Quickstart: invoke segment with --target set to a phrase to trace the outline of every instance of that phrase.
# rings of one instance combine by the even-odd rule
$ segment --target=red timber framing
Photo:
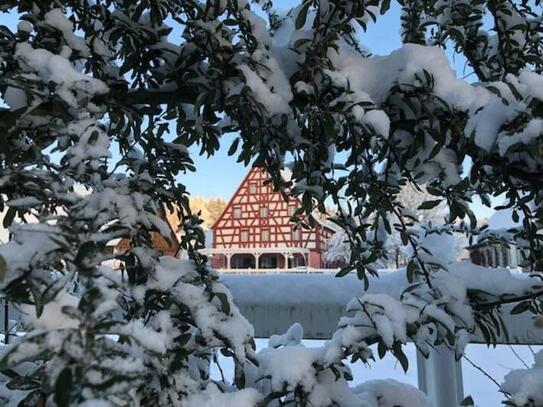
[[[292,214],[301,206],[301,202],[296,198],[286,202],[280,193],[273,191],[271,184],[266,184],[267,174],[262,168],[252,167],[219,217],[212,227],[213,237],[212,249],[204,251],[212,257],[212,264],[215,268],[228,270],[241,269],[274,269],[327,268],[321,257],[325,244],[335,231],[323,222],[319,222],[312,230],[298,228],[290,221]]]

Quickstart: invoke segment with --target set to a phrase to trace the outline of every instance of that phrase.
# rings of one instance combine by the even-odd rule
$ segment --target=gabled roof
[[[518,221],[516,223],[513,219],[513,208],[508,208],[495,211],[493,215],[489,218],[488,225],[489,230],[496,231],[501,230],[505,230],[513,228],[522,226],[522,222],[524,217],[524,214],[520,212],[518,213],[519,217]]]
[[[215,221],[210,227],[210,229],[214,229],[216,226],[222,219],[232,205],[233,200],[235,196],[239,193],[242,187],[248,179],[253,171],[254,171],[260,168],[253,166],[247,173],[243,179],[238,186],[236,190],[232,196],[230,198],[227,204],[222,211]]]
[[[520,212],[517,212],[519,217],[518,221],[513,221],[513,212],[514,208],[507,208],[496,210],[488,220],[488,228],[478,236],[475,244],[468,246],[468,249],[475,249],[482,247],[501,243],[495,242],[490,242],[486,240],[490,235],[497,236],[504,238],[512,238],[512,235],[507,231],[510,229],[522,227],[522,223],[524,218],[524,214]]]
[[[252,166],[238,186],[236,190],[229,200],[227,204],[221,213],[210,227],[210,229],[214,229],[231,207],[233,203],[234,199],[239,193],[244,184],[247,182],[251,174],[255,171],[265,171],[260,167]],[[315,213],[314,218],[319,225],[320,226],[329,230],[333,232],[338,232],[339,227],[333,223],[327,220],[323,219]],[[292,175],[291,171],[287,168],[281,170],[281,174],[284,180],[289,181]],[[300,207],[302,204],[299,198],[293,197],[290,201],[296,203],[297,207]]]

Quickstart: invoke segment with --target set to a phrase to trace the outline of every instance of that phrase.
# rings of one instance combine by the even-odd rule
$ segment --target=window
[[[260,216],[263,218],[267,218],[269,215],[269,208],[267,207],[262,207],[260,210]]]
[[[292,240],[297,241],[301,240],[301,230],[299,228],[292,230]]]
[[[234,206],[234,218],[241,218],[242,214],[242,211],[240,206],[236,206],[235,208]]]
[[[249,240],[249,231],[245,229],[243,230],[241,230],[241,234],[240,238],[241,242],[248,242]]]
[[[261,240],[264,242],[266,242],[270,240],[270,233],[269,229],[262,229],[261,232]]]
[[[257,192],[257,183],[255,182],[250,182],[249,185],[249,192],[252,194],[256,194]]]

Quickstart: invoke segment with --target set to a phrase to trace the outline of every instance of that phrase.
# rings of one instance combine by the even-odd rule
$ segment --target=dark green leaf
[[[423,202],[417,209],[422,210],[428,210],[433,208],[439,205],[443,200],[439,199],[440,200],[431,200]]]
[[[470,406],[474,406],[474,402],[471,396],[468,396],[464,398],[460,405],[461,406],[469,407]]]
[[[310,6],[310,2],[306,1],[302,6],[296,18],[295,23],[295,28],[297,29],[301,29],[305,24],[307,17],[308,11]]]
[[[8,208],[2,223],[3,223],[3,227],[7,229],[12,223],[15,217],[16,213],[16,209],[12,208]]]
[[[226,294],[221,292],[215,292],[214,295],[220,300],[221,304],[222,311],[226,314],[229,315],[231,310],[230,305],[228,298]]]
[[[55,400],[58,406],[59,407],[69,407],[70,403],[72,387],[73,383],[72,372],[70,368],[64,368],[59,375],[56,381],[55,386]]]
[[[530,301],[524,301],[519,303],[514,306],[510,313],[514,315],[523,313],[523,312],[527,311],[530,307]]]

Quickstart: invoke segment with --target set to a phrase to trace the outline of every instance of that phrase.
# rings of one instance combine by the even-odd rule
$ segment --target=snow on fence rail
[[[363,292],[363,283],[352,274],[339,279],[329,274],[274,274],[240,275],[222,274],[221,278],[229,287],[240,310],[253,325],[255,330],[255,336],[264,338],[283,333],[295,322],[301,323],[304,328],[304,339],[329,339],[335,331],[339,318],[345,314],[346,305],[352,298],[360,296]],[[417,372],[419,388],[429,396],[435,407],[458,407],[463,398],[463,387],[461,363],[455,360],[454,353],[444,346],[438,346],[426,359],[417,353]],[[496,339],[498,344],[524,344],[543,345],[543,329],[536,329],[531,316],[528,312],[518,315],[509,315],[514,304],[502,306],[504,323],[508,332],[508,337],[503,334]],[[381,273],[380,278],[371,278],[368,293],[385,293],[398,298],[403,287],[407,285],[405,273],[401,270]],[[499,285],[505,283],[503,273],[471,265],[467,266],[460,263],[451,267],[469,279],[469,272],[480,272],[483,288],[499,288]],[[486,343],[479,332],[470,337],[470,343]]]
[[[339,318],[345,314],[346,304],[353,298],[362,295],[362,282],[353,275],[337,278],[330,274],[264,274],[242,275],[222,274],[221,278],[232,292],[234,300],[243,314],[253,324],[256,336],[264,338],[283,333],[295,322],[301,323],[304,328],[304,338],[309,339],[328,339],[335,332]],[[543,344],[543,329],[535,329],[532,316],[529,312],[516,315],[509,315],[514,304],[502,305],[503,319],[508,331],[508,338],[503,333],[498,338],[497,343],[508,344]],[[399,298],[401,290],[407,283],[404,272],[383,273],[379,279],[371,279],[368,293],[385,293]],[[486,343],[481,334],[477,333],[470,338],[470,343]]]

